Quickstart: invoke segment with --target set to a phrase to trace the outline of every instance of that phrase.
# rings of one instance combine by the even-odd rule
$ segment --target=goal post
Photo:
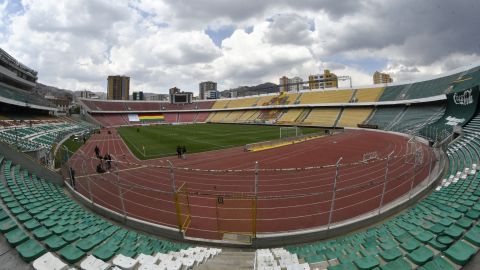
[[[417,136],[412,136],[407,142],[406,148],[405,163],[412,164],[416,166],[423,164],[424,155],[421,142],[415,137]]]
[[[187,231],[190,225],[191,221],[189,194],[186,182],[184,182],[174,193],[174,199],[177,216],[177,221],[179,230],[184,233]]]
[[[280,127],[279,136],[280,139],[288,138],[292,137],[296,137],[302,135],[301,129],[300,128],[296,126],[291,126],[293,127]]]

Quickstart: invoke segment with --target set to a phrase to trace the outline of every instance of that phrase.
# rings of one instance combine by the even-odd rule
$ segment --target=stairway
[[[236,269],[248,269],[250,270],[254,268],[254,264],[255,252],[231,251],[222,251],[219,255],[200,265],[193,268],[193,270],[217,270],[232,269],[233,264]]]
[[[352,95],[352,96],[349,101],[350,103],[354,103],[357,102],[357,99],[356,94],[357,96],[357,90],[359,89],[354,89]]]
[[[336,128],[338,123],[342,116],[344,111],[344,107],[343,106],[340,110],[339,114],[338,114],[333,126],[335,128]]]
[[[296,118],[295,122],[298,123],[302,122],[307,118],[311,111],[311,109],[307,108],[303,110],[300,115]]]

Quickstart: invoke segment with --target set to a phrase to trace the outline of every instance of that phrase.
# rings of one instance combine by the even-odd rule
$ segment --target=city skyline
[[[24,64],[38,71],[39,82],[58,87],[73,90],[106,91],[105,77],[110,74],[123,74],[132,77],[132,90],[165,94],[172,85],[191,92],[196,90],[200,81],[216,81],[220,90],[269,82],[277,83],[280,76],[304,78],[327,68],[336,74],[351,76],[354,86],[371,84],[372,73],[377,70],[391,74],[396,83],[438,75],[480,60],[480,43],[474,27],[476,15],[480,9],[480,3],[476,1],[463,1],[456,3],[448,1],[423,2],[403,1],[343,1],[339,3],[328,1],[297,1],[294,5],[286,1],[245,1],[241,3],[232,3],[225,1],[121,1],[113,3],[105,1],[28,1],[0,0],[0,47]]]

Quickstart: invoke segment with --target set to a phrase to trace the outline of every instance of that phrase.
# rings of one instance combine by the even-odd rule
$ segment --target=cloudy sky
[[[39,82],[73,90],[87,89],[104,92],[108,74],[122,74],[131,76],[132,90],[163,93],[175,85],[183,90],[198,91],[198,83],[207,80],[217,81],[221,90],[242,85],[253,85],[268,81],[276,83],[281,75],[307,77],[324,69],[330,69],[338,75],[351,75],[354,85],[371,84],[371,76],[375,69],[392,73],[395,81],[404,81],[439,74],[480,60],[480,1],[476,0],[297,0],[293,1],[281,0],[129,0],[104,1],[100,0],[0,0],[0,47],[25,64],[39,71]]]

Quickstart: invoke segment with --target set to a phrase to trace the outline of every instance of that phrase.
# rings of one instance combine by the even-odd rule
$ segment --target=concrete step
[[[255,252],[230,251],[224,251],[213,258],[202,264],[193,268],[195,270],[214,270],[235,269],[253,269],[254,265]]]

